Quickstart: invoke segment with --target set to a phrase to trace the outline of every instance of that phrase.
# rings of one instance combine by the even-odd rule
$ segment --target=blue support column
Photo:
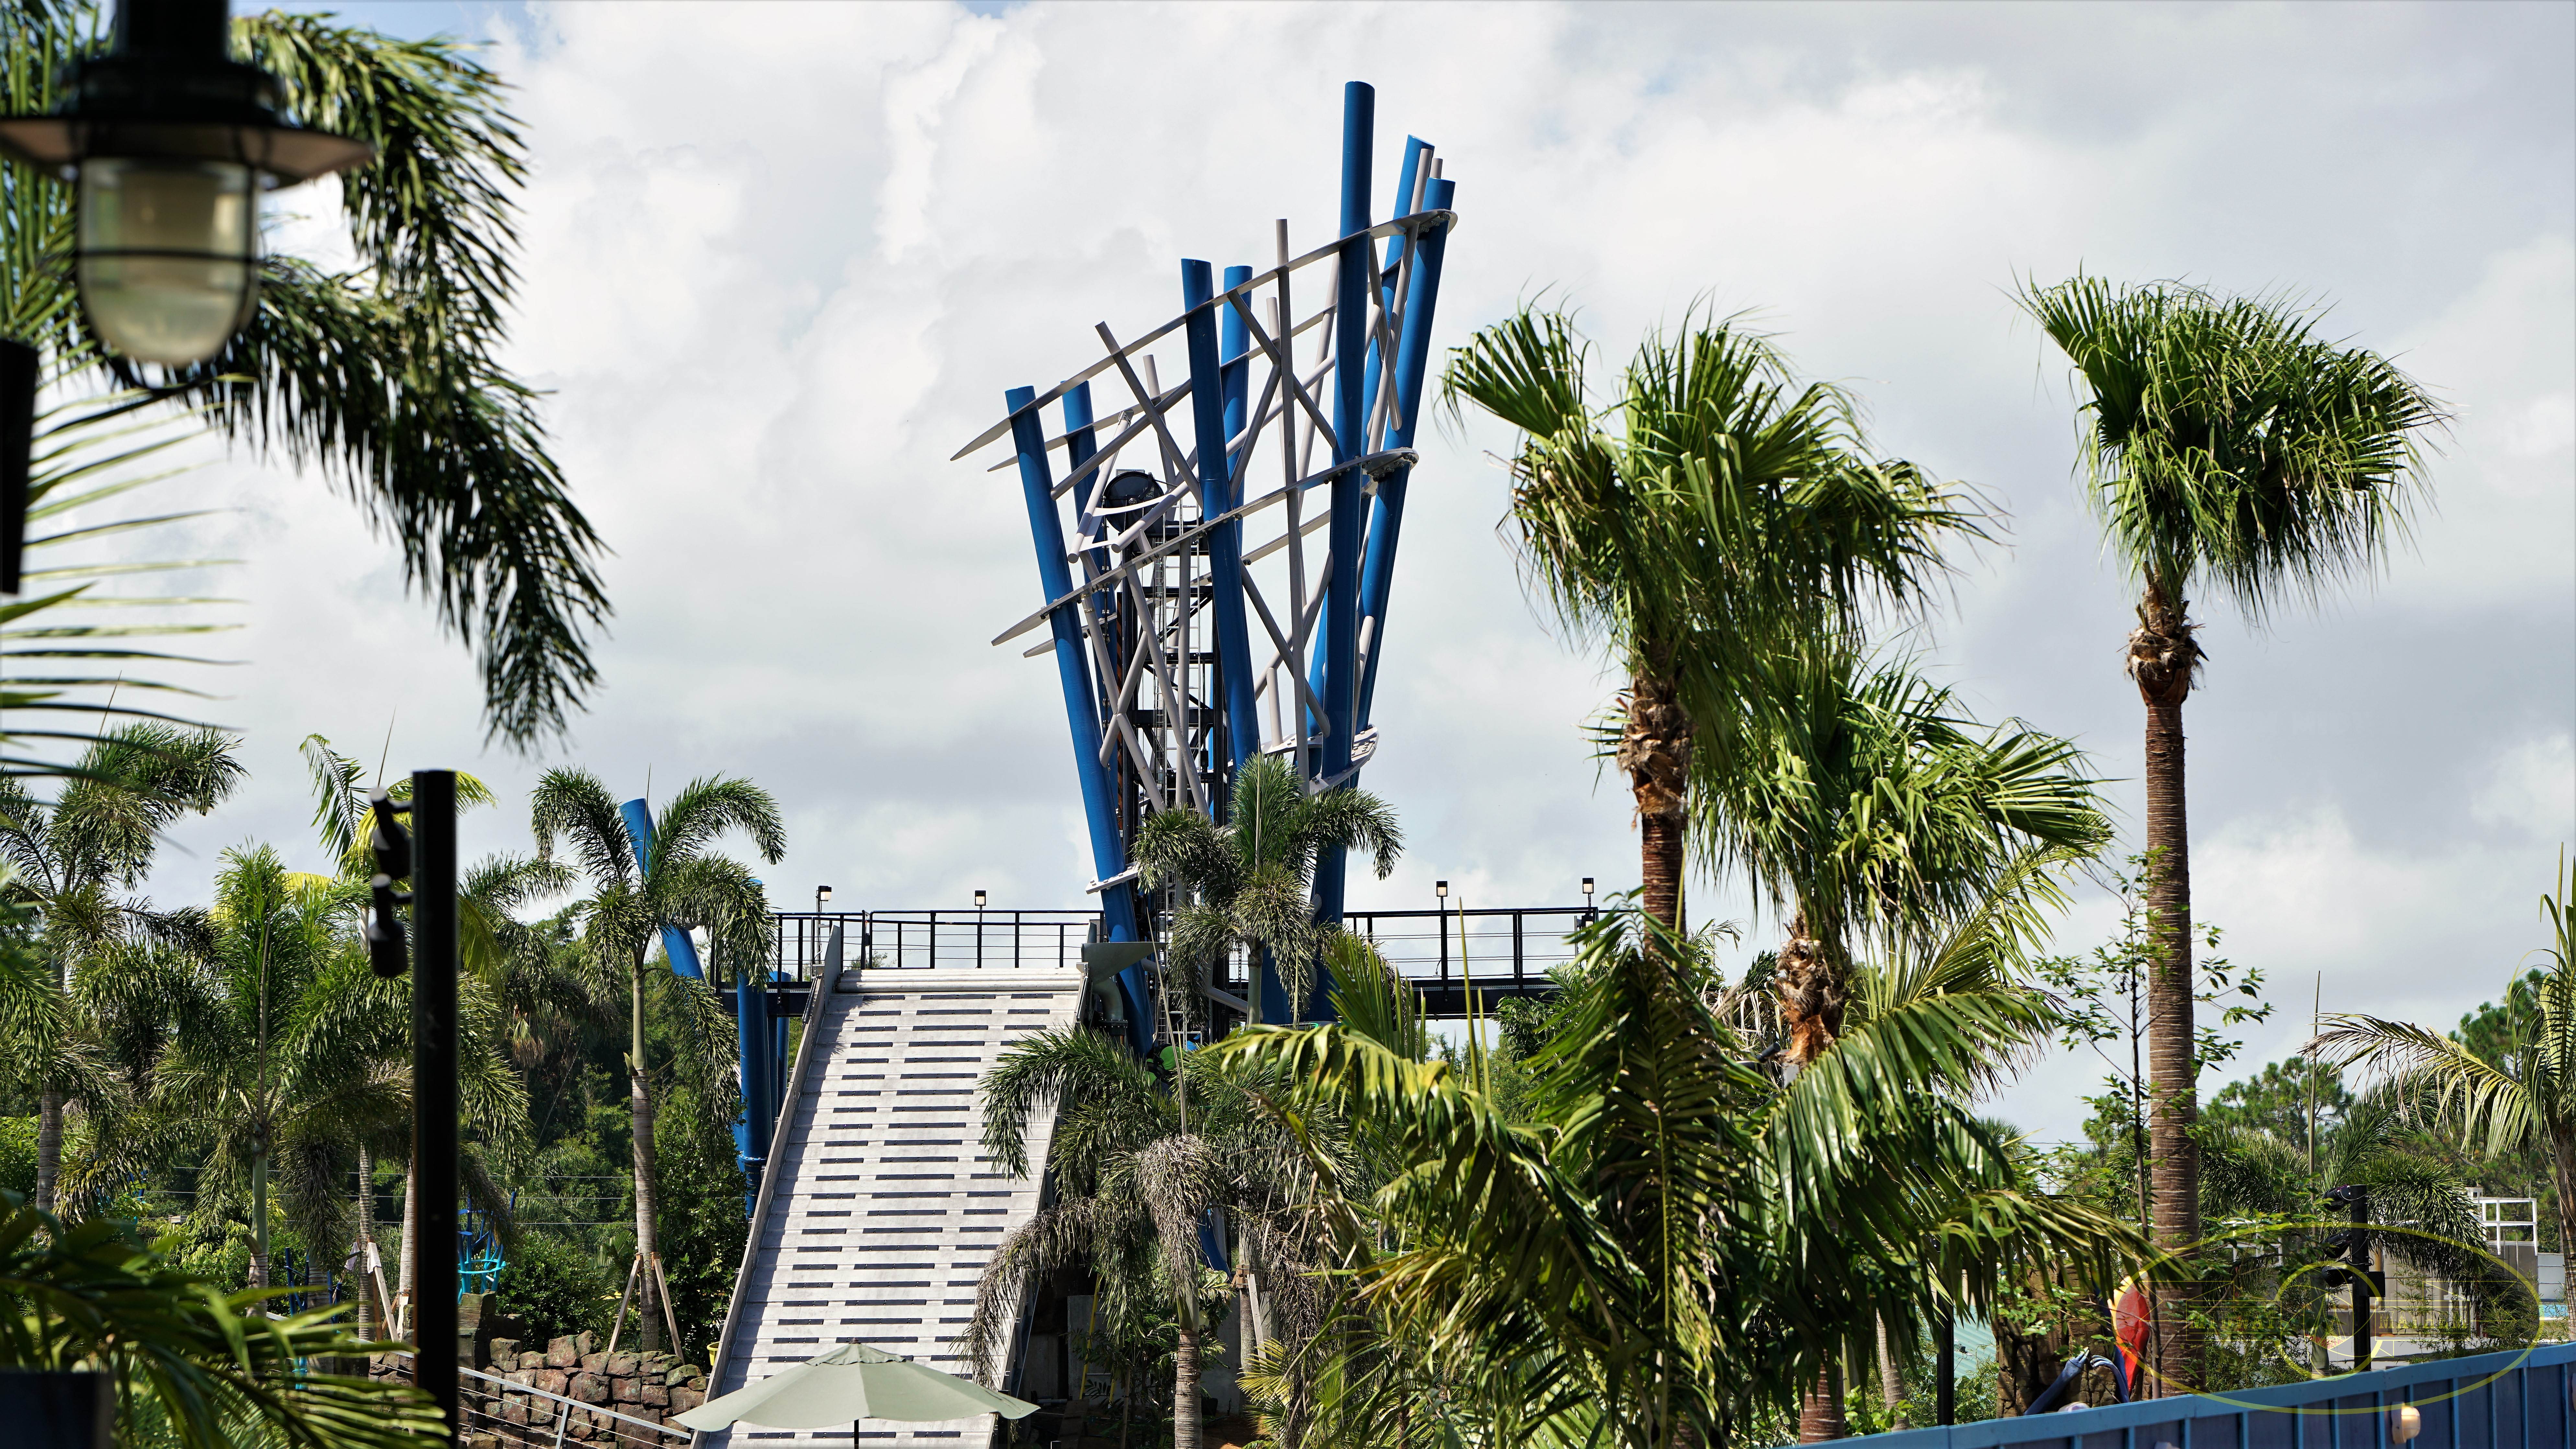
[[[1183,328],[1192,380],[1191,399],[1197,446],[1197,463],[1205,516],[1212,518],[1233,510],[1241,501],[1228,454],[1227,403],[1211,266],[1205,261],[1185,260],[1181,264],[1186,321]],[[1217,525],[1210,536],[1209,551],[1216,650],[1229,743],[1228,774],[1252,756],[1260,745],[1242,579],[1242,524],[1238,519]]]
[[[655,835],[653,820],[647,802],[640,798],[622,803],[620,812],[628,831],[640,874],[649,874]],[[676,974],[693,979],[703,979],[703,972],[693,942],[686,931],[666,927],[661,934],[669,963]]]
[[[1391,218],[1410,214],[1421,161],[1429,145],[1417,137],[1408,136],[1398,187],[1390,212]],[[1394,314],[1394,277],[1406,253],[1407,238],[1402,232],[1390,237],[1380,268],[1382,299],[1388,315]],[[1380,339],[1372,332],[1369,344],[1365,387],[1367,415],[1374,415],[1378,393],[1384,379],[1384,365]]]
[[[1118,833],[1110,777],[1101,759],[1102,721],[1082,651],[1081,626],[1072,604],[1051,612],[1049,619],[1093,854],[1096,879],[1107,880],[1126,870],[1125,846]],[[1034,388],[1020,387],[1005,395],[1045,601],[1060,598],[1073,589],[1066,543],[1055,501],[1042,424],[1036,409]],[[1154,1019],[1144,1003],[1142,968],[1131,968],[1119,978],[1128,1009],[1131,1044],[1142,1054],[1151,1051]],[[1104,919],[1111,940],[1140,940],[1134,896],[1122,885],[1102,891]]]
[[[1334,394],[1335,464],[1348,464],[1362,456],[1365,429],[1369,291],[1367,272],[1374,92],[1365,82],[1346,84],[1340,226],[1343,239],[1338,260]],[[1318,773],[1327,779],[1349,771],[1356,731],[1358,594],[1365,480],[1355,469],[1337,474],[1330,486],[1328,599],[1324,611],[1319,697],[1327,714]],[[1344,852],[1329,848],[1317,861],[1313,890],[1318,921],[1339,924],[1344,909]],[[1315,1010],[1324,1009],[1320,979]]]
[[[1408,447],[1415,436],[1448,229],[1444,226],[1423,233],[1410,282],[1396,362],[1397,403],[1401,414],[1390,431],[1390,447]],[[1370,523],[1360,591],[1360,613],[1370,624],[1370,643],[1360,687],[1359,716],[1363,729],[1372,721],[1374,686],[1385,647],[1387,605],[1410,473],[1408,466],[1381,480]],[[1454,199],[1455,183],[1433,178],[1425,189],[1425,210],[1447,210]]]

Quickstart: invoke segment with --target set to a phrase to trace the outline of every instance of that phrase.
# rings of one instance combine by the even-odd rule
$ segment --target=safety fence
[[[2414,1363],[2381,1370],[2228,1393],[2181,1396],[1872,1436],[1876,1449],[2000,1449],[2023,1445],[2070,1449],[2368,1449],[2398,1443],[2413,1449],[2567,1449],[2576,1412],[2576,1343],[2545,1343],[2527,1350]]]
[[[1080,968],[1082,946],[1098,934],[1100,915],[1093,910],[871,910],[859,912],[777,913],[774,917],[774,972],[789,981],[808,985],[828,962],[837,932],[843,963],[872,970],[993,970],[1029,972]]]

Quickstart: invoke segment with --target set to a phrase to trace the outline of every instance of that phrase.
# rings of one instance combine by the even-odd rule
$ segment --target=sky
[[[1941,6],[487,4],[429,0],[320,7],[398,33],[469,38],[510,83],[531,152],[510,363],[542,389],[553,454],[612,550],[601,685],[569,739],[528,757],[483,748],[476,677],[334,483],[271,461],[214,455],[161,492],[220,513],[182,529],[232,606],[205,715],[242,731],[251,780],[217,815],[175,828],[151,893],[200,900],[225,848],[257,838],[321,869],[296,742],[316,731],[369,762],[474,770],[509,803],[467,817],[466,851],[527,850],[523,791],[550,764],[582,764],[628,795],[730,773],[771,789],[788,812],[789,852],[760,872],[789,908],[830,882],[839,907],[1076,906],[1091,875],[1053,667],[985,642],[1039,600],[1018,488],[948,456],[999,416],[1005,387],[1048,384],[1091,358],[1094,322],[1132,334],[1178,311],[1177,261],[1264,258],[1274,217],[1319,240],[1333,223],[1342,82],[1376,85],[1380,175],[1391,178],[1406,133],[1436,142],[1459,191],[1436,342],[1447,347],[1540,294],[1576,305],[1606,360],[1696,305],[1758,318],[1807,374],[1854,390],[1883,449],[1980,489],[2010,520],[1995,544],[1958,560],[1948,608],[1895,640],[1988,721],[2015,715],[2084,745],[2135,849],[2143,712],[2119,665],[2134,595],[2086,510],[2065,368],[2013,304],[2015,286],[2085,271],[2330,303],[2329,334],[2398,358],[2454,415],[2427,458],[2427,500],[2382,577],[2255,625],[2221,597],[2197,601],[2211,662],[2187,713],[2196,909],[2278,1005],[2235,1067],[2284,1056],[2305,1038],[2311,1003],[2445,1025],[2498,990],[2543,938],[2536,910],[2576,811],[2576,6],[2534,4]],[[1597,773],[1581,731],[1616,682],[1526,603],[1503,536],[1502,431],[1469,419],[1423,439],[1376,711],[1383,743],[1363,782],[1400,810],[1409,848],[1391,879],[1354,881],[1352,906],[1429,906],[1436,878],[1471,905],[1571,903],[1582,875],[1615,892],[1637,879],[1627,792]],[[2048,1140],[2076,1132],[2102,1064],[2050,1056],[2001,1094],[1994,1110]],[[273,246],[339,256],[328,186],[286,195]],[[1691,914],[1742,923],[1742,958],[1779,932],[1735,882],[1697,880]],[[2087,952],[2116,927],[2117,903],[2089,886],[2058,928],[2057,950]]]

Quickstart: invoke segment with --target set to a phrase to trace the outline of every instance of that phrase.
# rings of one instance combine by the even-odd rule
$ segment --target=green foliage
[[[604,1337],[609,1328],[619,1290],[593,1253],[551,1232],[535,1231],[523,1234],[498,1282],[501,1310],[522,1319],[533,1342],[592,1330]]]
[[[728,1127],[700,1103],[694,1091],[684,1086],[673,1091],[655,1125],[657,1172],[663,1195],[660,1223],[665,1270],[684,1340],[679,1352],[703,1358],[714,1348],[714,1335],[724,1316],[749,1231],[745,1209],[746,1177],[734,1163],[734,1144]]]
[[[1308,795],[1286,761],[1265,754],[1245,763],[1232,784],[1224,828],[1192,810],[1164,810],[1150,816],[1139,831],[1133,854],[1149,887],[1177,886],[1184,904],[1174,913],[1163,952],[1166,965],[1202,982],[1240,948],[1257,963],[1266,952],[1287,990],[1289,1013],[1303,1017],[1316,963],[1336,929],[1316,922],[1308,890],[1316,861],[1327,848],[1367,849],[1380,879],[1390,873],[1403,839],[1392,810],[1378,797],[1353,788]],[[1196,1002],[1200,993],[1184,985],[1175,994]],[[1260,990],[1255,984],[1254,1020],[1261,1020]]]
[[[33,1117],[0,1117],[0,1192],[14,1194],[21,1202],[33,1195],[36,1176],[38,1119]]]
[[[2308,1138],[2312,1105],[2318,1133],[2331,1133],[2353,1106],[2356,1099],[2335,1067],[2303,1056],[2266,1064],[2256,1076],[2229,1083],[2201,1109],[2201,1122],[2217,1129],[2262,1131],[2288,1142],[2304,1143]]]
[[[2418,435],[2447,419],[2428,391],[2383,357],[2318,335],[2323,313],[2282,295],[2232,299],[2179,281],[2124,287],[2081,274],[2051,288],[2025,287],[2021,303],[2070,359],[2080,386],[2086,461],[2094,505],[2122,559],[2177,608],[2196,577],[2212,580],[2253,618],[2262,619],[2285,588],[2302,598],[2380,565],[2391,542],[2402,537],[2421,485]]]
[[[118,1377],[120,1441],[163,1436],[187,1449],[230,1449],[254,1436],[287,1449],[399,1449],[436,1430],[436,1411],[425,1396],[407,1386],[313,1372],[304,1366],[326,1356],[369,1351],[339,1325],[339,1308],[272,1317],[262,1309],[270,1294],[225,1292],[168,1264],[104,1219],[70,1225],[14,1203],[0,1221],[0,1294],[25,1308],[0,1317],[0,1367],[18,1369],[102,1368]]]

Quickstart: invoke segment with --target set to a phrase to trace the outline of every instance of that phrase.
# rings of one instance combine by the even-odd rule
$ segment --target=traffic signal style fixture
[[[408,808],[393,801],[387,792],[379,789],[371,796],[369,845],[375,867],[371,882],[371,906],[364,933],[371,969],[381,978],[390,979],[403,975],[408,965],[404,924],[396,909],[413,901],[412,893],[396,891],[396,884],[412,875],[412,853],[410,835],[397,817]]]
[[[2325,1239],[2329,1254],[2319,1280],[2326,1289],[2350,1288],[2352,1307],[2352,1372],[2366,1371],[2372,1366],[2372,1300],[2385,1294],[2384,1276],[2370,1267],[2369,1199],[2367,1187],[2343,1184],[2324,1194],[2327,1206],[2344,1210],[2350,1225]]]

